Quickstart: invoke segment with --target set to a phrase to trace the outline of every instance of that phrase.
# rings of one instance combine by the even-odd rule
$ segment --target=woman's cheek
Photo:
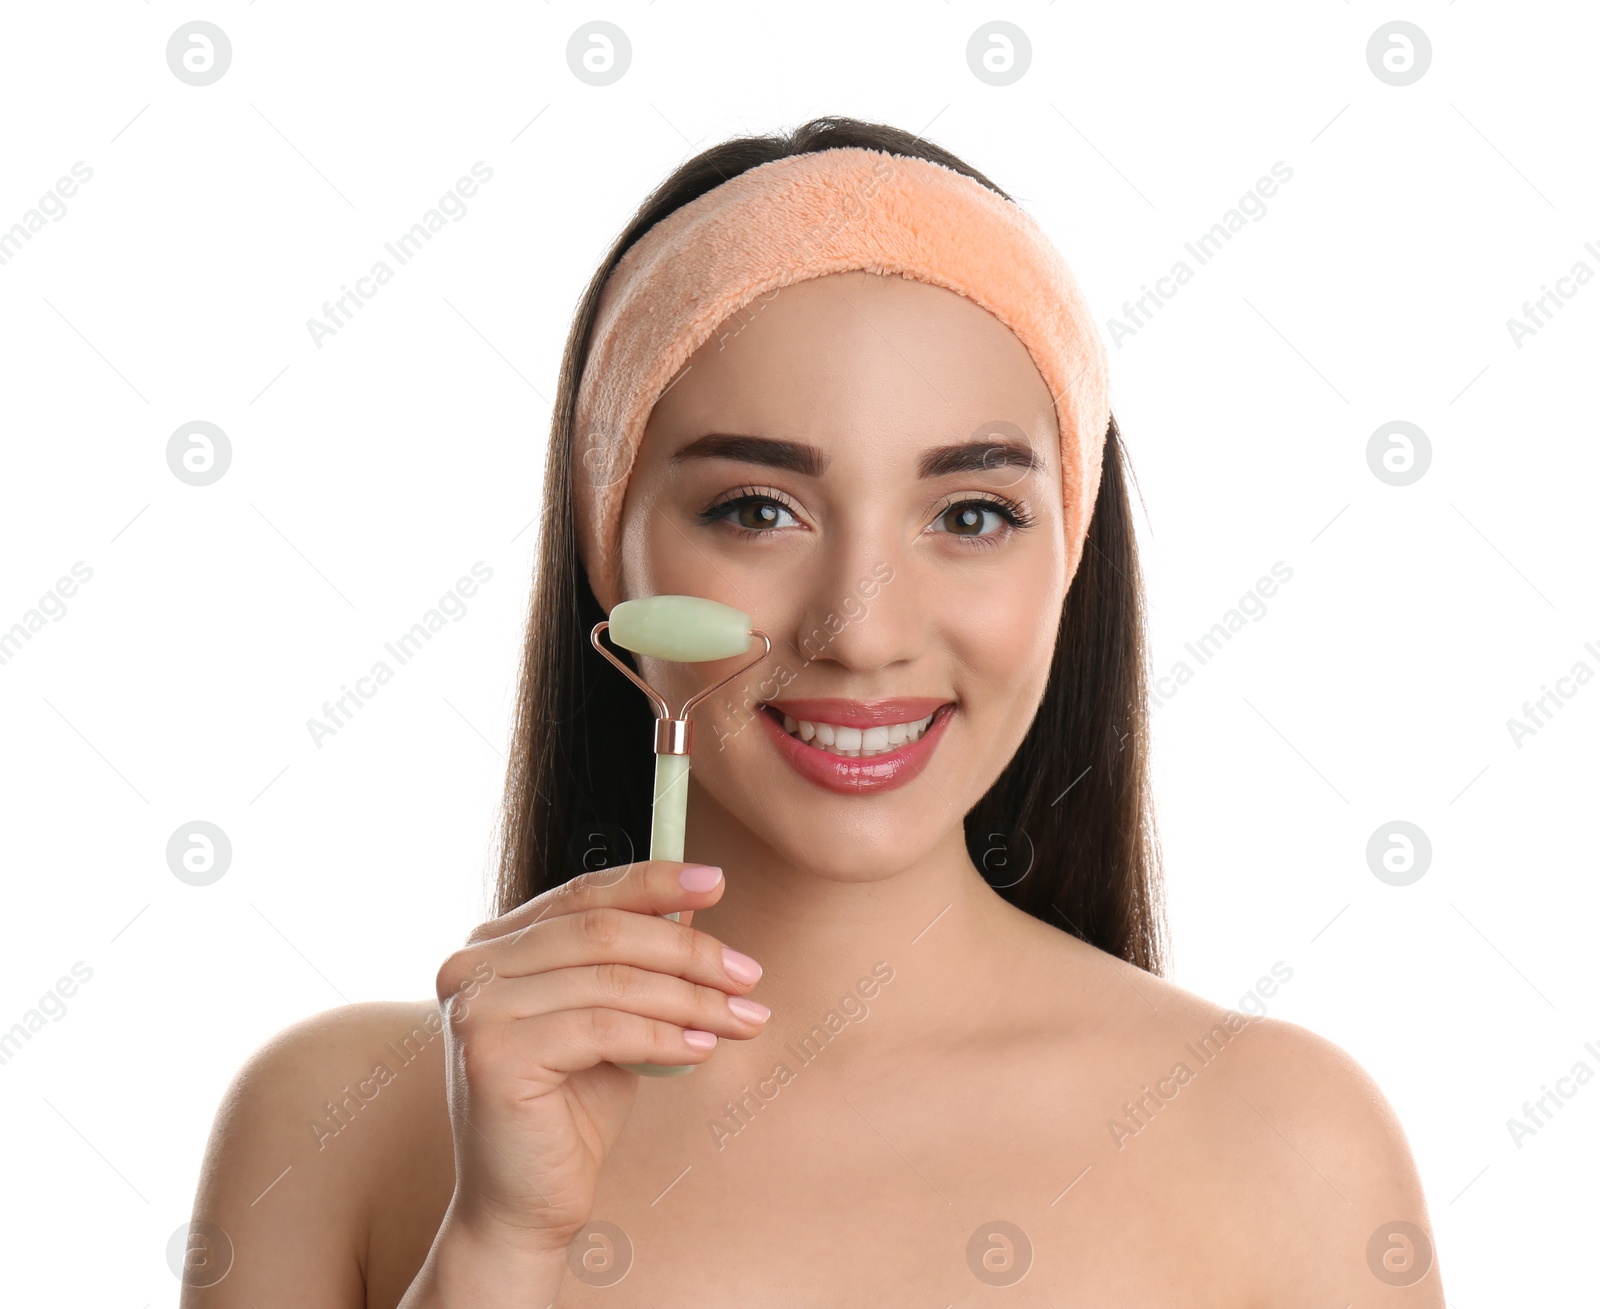
[[[991,575],[972,585],[939,592],[937,611],[941,616],[943,639],[964,665],[981,672],[986,679],[1009,681],[1026,672],[1026,664],[1040,657],[1039,644],[1041,603],[1038,591],[1017,586],[1013,577],[999,581]]]

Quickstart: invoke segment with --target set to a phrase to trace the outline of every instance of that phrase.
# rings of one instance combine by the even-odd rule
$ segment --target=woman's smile
[[[783,700],[761,705],[760,716],[766,733],[782,756],[807,780],[836,793],[856,795],[884,792],[905,785],[927,766],[957,705],[924,697],[865,702],[830,699]]]

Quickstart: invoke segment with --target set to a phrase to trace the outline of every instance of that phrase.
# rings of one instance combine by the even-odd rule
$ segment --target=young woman
[[[1444,1305],[1421,1189],[1401,1129],[1377,1088],[1343,1052],[1295,1025],[1237,1014],[1161,980],[1163,926],[1147,789],[1142,601],[1121,446],[1105,400],[1104,354],[1070,277],[1005,193],[945,150],[885,125],[822,118],[785,137],[732,140],[691,160],[656,191],[616,243],[581,302],[563,363],[507,797],[498,910],[439,970],[434,999],[338,1008],[288,1029],[250,1059],[219,1111],[198,1191],[186,1305],[321,1307],[970,1304],[1005,1286],[1017,1305]],[[770,656],[697,709],[685,862],[640,859],[652,802],[649,703],[590,646],[590,632],[622,598],[698,595],[743,609],[774,642]],[[724,666],[634,659],[638,673],[675,705],[728,674]],[[692,1076],[642,1077],[625,1064],[692,1065]]]

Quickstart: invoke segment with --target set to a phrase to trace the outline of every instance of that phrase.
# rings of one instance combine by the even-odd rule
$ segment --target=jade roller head
[[[772,648],[769,636],[752,627],[749,614],[698,596],[662,595],[620,602],[590,633],[593,646],[648,696],[657,714],[653,743],[656,765],[649,858],[683,861],[688,777],[693,733],[689,715],[695,707],[718,689],[765,658]],[[708,662],[746,653],[755,637],[763,641],[763,651],[719,681],[693,695],[675,715],[663,698],[600,642],[600,633],[609,629],[613,643],[636,654],[677,662]],[[659,1065],[647,1064],[621,1065],[643,1075],[668,1076],[691,1073],[696,1065]],[[679,922],[678,912],[666,916]]]

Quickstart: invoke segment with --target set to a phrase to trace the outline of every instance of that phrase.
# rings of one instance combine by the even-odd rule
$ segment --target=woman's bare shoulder
[[[1424,1193],[1408,1141],[1398,1117],[1370,1074],[1343,1048],[1304,1027],[1275,1018],[1248,1018],[1236,1046],[1238,1061],[1222,1069],[1215,1113],[1228,1121],[1234,1137],[1250,1146],[1240,1154],[1240,1180],[1249,1184],[1249,1219],[1276,1253],[1261,1266],[1263,1297],[1273,1302],[1303,1301],[1333,1293],[1352,1305],[1386,1304],[1400,1291],[1409,1289],[1409,1305],[1441,1307],[1445,1304]]]
[[[1077,1019],[1091,1031],[1120,1091],[1104,1127],[1108,1159],[1158,1153],[1171,1164],[1166,1173],[1186,1212],[1214,1214],[1218,1231],[1237,1234],[1255,1293],[1264,1302],[1386,1303],[1398,1288],[1409,1287],[1413,1306],[1444,1305],[1423,1192],[1404,1131],[1391,1105],[1366,1070],[1343,1048],[1301,1025],[1227,1008],[1070,937],[1058,962],[1080,986]]]
[[[218,1105],[204,1157],[192,1220],[210,1244],[208,1270],[188,1278],[198,1286],[217,1273],[223,1252],[232,1251],[226,1274],[202,1293],[209,1309],[288,1300],[315,1309],[354,1309],[367,1303],[366,1277],[376,1209],[392,1207],[396,1186],[429,1197],[448,1184],[437,1163],[442,1143],[446,1170],[450,1159],[450,1137],[443,1082],[443,1027],[437,1003],[430,1001],[352,1003],[295,1022],[263,1043],[236,1073]],[[185,1287],[185,1302],[199,1293]]]

